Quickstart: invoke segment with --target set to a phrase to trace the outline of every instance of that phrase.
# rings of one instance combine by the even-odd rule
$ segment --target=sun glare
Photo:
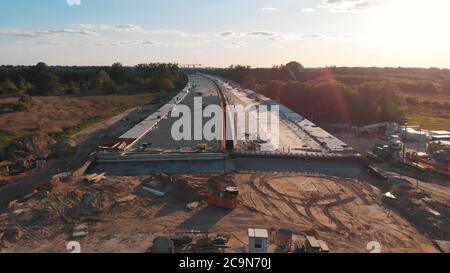
[[[369,34],[374,43],[385,48],[397,51],[399,50],[409,52],[422,52],[433,49],[442,49],[450,47],[450,37],[446,33],[450,20],[447,13],[450,8],[450,1],[440,0],[423,1],[419,0],[391,0],[384,6],[372,12],[369,16],[372,25]]]

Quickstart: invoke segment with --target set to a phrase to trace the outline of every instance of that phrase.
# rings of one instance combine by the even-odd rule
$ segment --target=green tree
[[[174,83],[169,79],[165,78],[161,80],[161,85],[160,87],[161,91],[169,91],[173,89],[174,89]]]
[[[122,82],[126,81],[126,70],[121,63],[117,62],[111,66],[110,72],[111,78],[111,79],[118,83],[122,83]]]
[[[49,70],[49,68],[47,64],[43,62],[39,62],[36,66],[35,68],[38,73],[41,72],[45,72]]]
[[[244,87],[248,89],[254,89],[256,86],[256,78],[252,75],[248,75],[244,77],[243,83]]]
[[[36,65],[35,70],[35,74],[33,82],[34,84],[34,93],[32,94],[39,95],[45,95],[56,94],[59,90],[59,81],[58,77],[51,72],[46,64],[41,62]]]
[[[26,81],[26,79],[25,78],[21,76],[18,81],[17,87],[23,92],[26,93],[31,89],[32,89],[32,84],[30,82]]]
[[[28,95],[21,97],[18,102],[17,109],[20,111],[29,111],[33,105],[34,103],[32,97]]]
[[[100,70],[97,74],[94,80],[94,86],[96,90],[104,90],[105,87],[113,82],[109,75],[106,71],[102,70]]]
[[[289,73],[290,77],[294,80],[299,80],[301,72],[302,72],[304,68],[303,65],[298,62],[294,61],[287,63],[286,66],[285,66]]]
[[[261,93],[264,95],[277,101],[280,102],[280,93],[282,88],[284,84],[282,81],[272,80],[265,84],[261,90]]]
[[[19,90],[15,84],[15,83],[8,79],[7,79],[1,84],[0,89],[0,93],[5,94],[10,94],[17,93]]]

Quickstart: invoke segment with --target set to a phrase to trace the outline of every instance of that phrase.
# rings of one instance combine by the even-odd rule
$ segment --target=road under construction
[[[358,162],[359,156],[354,150],[343,142],[298,114],[274,101],[253,91],[243,88],[236,83],[213,76],[201,74],[190,74],[187,86],[177,95],[118,139],[116,143],[107,146],[96,154],[96,159],[88,169],[88,173],[107,173],[111,175],[141,175],[157,173],[227,173],[237,171],[300,172],[315,172],[340,175],[344,174],[357,176],[364,171]],[[219,105],[221,110],[221,139],[206,140],[203,135],[197,139],[191,129],[192,140],[175,140],[171,135],[172,127],[179,118],[172,115],[172,111],[183,104],[194,112],[191,116],[191,124],[195,124],[195,111],[203,110],[210,105]],[[247,114],[245,129],[238,128],[227,110],[228,105],[257,106],[266,105],[270,115],[279,117],[279,136],[275,146],[270,135],[263,140],[260,135],[252,137],[251,124],[258,124],[264,116]],[[201,99],[202,109],[195,109],[195,101]],[[210,119],[203,116],[202,123],[204,124]],[[272,112],[273,106],[278,106],[277,113]],[[237,136],[239,129],[243,136]],[[267,150],[263,146],[272,148]]]
[[[34,172],[31,179],[6,186],[0,191],[0,204],[6,205],[0,215],[0,252],[28,252],[32,246],[35,252],[57,252],[63,250],[68,239],[79,241],[85,252],[148,252],[158,239],[164,238],[179,242],[179,238],[192,237],[193,241],[175,252],[216,252],[215,244],[205,244],[205,237],[227,239],[219,246],[222,251],[232,253],[248,252],[249,246],[248,229],[257,228],[278,232],[291,231],[291,242],[302,242],[303,238],[314,236],[327,244],[332,252],[367,252],[367,243],[375,240],[383,246],[383,252],[438,252],[434,240],[448,242],[448,221],[449,187],[445,184],[436,184],[411,180],[398,187],[391,186],[388,180],[369,176],[357,153],[340,140],[291,110],[251,90],[245,89],[233,82],[209,75],[190,74],[187,87],[161,106],[155,105],[146,111],[136,109],[138,115],[123,126],[108,127],[91,137],[97,142],[79,145],[76,166],[66,172],[51,176],[67,162],[50,163],[45,167]],[[185,139],[177,141],[172,136],[172,128],[179,119],[173,112],[184,106],[195,111],[195,103],[202,98],[201,111],[211,105],[218,105],[221,139]],[[279,106],[278,114],[270,108],[268,115],[279,115],[279,139],[263,139],[262,134],[251,139],[252,132],[247,125],[258,123],[265,116],[251,115],[242,133],[234,125],[225,109],[229,105]],[[120,131],[106,143],[100,142],[101,136],[112,131]],[[268,252],[280,251],[278,241],[272,238]],[[202,118],[201,123],[207,122],[210,118]],[[291,252],[287,246],[281,252]],[[420,191],[412,186],[420,184]],[[104,144],[92,152],[100,143]],[[226,135],[233,135],[228,141]]]

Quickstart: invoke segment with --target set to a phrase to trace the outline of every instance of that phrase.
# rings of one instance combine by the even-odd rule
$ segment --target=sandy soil
[[[349,179],[316,175],[266,175],[249,173],[229,175],[195,175],[128,177],[109,177],[98,184],[91,185],[76,179],[66,182],[54,182],[51,191],[40,190],[9,205],[0,215],[0,247],[3,252],[67,252],[66,247],[75,226],[82,223],[88,223],[89,235],[79,240],[83,252],[145,252],[156,237],[180,235],[193,230],[209,231],[213,233],[229,233],[231,238],[227,252],[245,252],[247,247],[246,230],[251,227],[266,228],[287,228],[300,235],[313,235],[327,242],[333,252],[368,252],[366,248],[368,241],[379,241],[384,252],[437,252],[431,240],[420,234],[415,228],[399,215],[381,205],[381,192],[367,182]],[[205,201],[209,193],[234,184],[241,189],[241,205],[233,211],[208,206]],[[157,197],[142,190],[143,184],[167,193],[165,197]],[[200,205],[192,211],[186,209],[186,205],[196,200]]]
[[[31,192],[33,190],[47,185],[51,179],[53,175],[63,172],[70,171],[74,172],[83,166],[88,161],[92,158],[91,154],[96,151],[98,146],[112,142],[144,118],[150,113],[154,112],[158,107],[158,105],[146,105],[140,108],[132,108],[102,122],[96,124],[70,137],[58,144],[53,148],[58,157],[47,162],[43,168],[36,169],[17,177],[11,177],[10,181],[7,185],[0,188],[0,206]]]

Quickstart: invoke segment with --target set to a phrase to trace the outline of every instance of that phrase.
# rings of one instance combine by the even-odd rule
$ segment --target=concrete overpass
[[[238,171],[303,172],[315,171],[320,172],[326,172],[331,170],[340,174],[339,168],[357,173],[361,171],[358,156],[351,148],[341,141],[303,117],[282,105],[251,90],[245,89],[235,83],[214,76],[194,74],[189,76],[189,84],[173,99],[121,137],[121,141],[127,141],[128,145],[125,150],[115,150],[98,152],[97,159],[88,171],[121,175],[139,175],[155,173],[218,173]],[[225,107],[230,104],[253,105],[277,105],[280,110],[280,143],[276,149],[269,151],[265,151],[258,149],[249,149],[243,144],[249,142],[236,137],[237,128],[228,121],[233,118],[225,111]],[[204,139],[175,141],[171,136],[172,125],[179,119],[171,117],[171,112],[180,105],[184,105],[194,110],[194,100],[200,96],[203,100],[205,106],[213,104],[221,106],[222,140],[208,140]],[[260,115],[253,115],[247,122],[245,132],[249,123],[258,123]],[[200,144],[206,144],[207,148],[201,151],[196,148]],[[227,130],[234,138],[226,141]],[[203,123],[207,122],[210,118],[202,118]]]

